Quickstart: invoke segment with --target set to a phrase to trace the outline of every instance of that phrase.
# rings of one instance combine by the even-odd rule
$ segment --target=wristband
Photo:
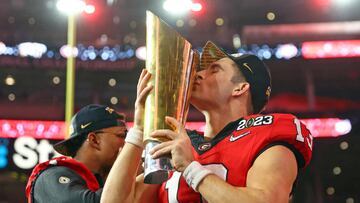
[[[183,173],[183,177],[184,177],[188,185],[194,189],[198,193],[197,188],[200,183],[207,175],[212,174],[214,173],[211,171],[203,166],[198,162],[197,161],[193,161],[187,166]]]
[[[128,132],[126,138],[125,137],[125,142],[130,143],[137,146],[141,148],[143,148],[143,132],[140,130],[136,128],[131,128]]]

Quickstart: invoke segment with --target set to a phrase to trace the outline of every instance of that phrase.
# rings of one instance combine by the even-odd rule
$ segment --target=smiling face
[[[239,75],[239,71],[236,67],[235,63],[229,58],[223,58],[217,61],[216,61],[211,64],[205,69],[197,73],[197,77],[195,81],[193,90],[191,98],[191,104],[201,111],[211,108],[222,105],[226,105],[231,97],[236,84],[234,81],[234,76],[235,78]]]

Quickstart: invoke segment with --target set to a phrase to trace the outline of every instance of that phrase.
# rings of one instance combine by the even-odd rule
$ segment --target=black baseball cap
[[[81,109],[72,117],[71,122],[69,129],[70,137],[67,139],[57,143],[54,145],[54,149],[59,153],[63,155],[69,156],[73,156],[76,151],[80,146],[83,143],[78,140],[83,140],[86,135],[91,132],[106,128],[117,126],[126,126],[125,121],[125,116],[116,112],[115,110],[109,107],[101,105],[95,104],[91,104],[86,106]]]
[[[259,113],[263,110],[269,99],[271,92],[271,77],[270,72],[267,66],[256,55],[246,54],[241,55],[239,54],[235,55],[231,55],[227,53],[210,41],[208,41],[203,48],[203,51],[200,60],[200,69],[206,69],[212,63],[223,58],[227,57],[234,61],[237,65],[239,69],[246,79],[250,86],[250,90],[252,98],[252,102],[254,110],[254,113]]]

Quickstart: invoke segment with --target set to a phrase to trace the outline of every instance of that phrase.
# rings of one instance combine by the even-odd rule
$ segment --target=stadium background
[[[351,203],[360,201],[360,162],[358,156],[360,152],[360,13],[360,0],[229,0],[225,1],[207,0],[194,0],[192,10],[181,14],[163,8],[164,0],[133,1],[119,0],[87,0],[88,9],[77,15],[77,33],[75,99],[75,111],[88,103],[99,103],[108,105],[128,115],[128,120],[132,121],[137,78],[144,65],[143,50],[145,43],[145,11],[149,9],[161,17],[192,43],[198,50],[209,39],[235,53],[253,53],[264,59],[272,71],[273,79],[273,92],[266,112],[278,112],[293,113],[310,125],[315,137],[313,159],[310,166],[302,173],[291,202],[298,203]],[[5,0],[0,3],[0,202],[25,202],[24,186],[31,169],[36,163],[49,159],[54,155],[51,144],[64,137],[64,125],[66,73],[66,58],[72,52],[66,47],[67,37],[67,17],[57,9],[57,0]],[[201,126],[202,116],[195,109],[190,109],[188,121],[194,122],[192,127]]]

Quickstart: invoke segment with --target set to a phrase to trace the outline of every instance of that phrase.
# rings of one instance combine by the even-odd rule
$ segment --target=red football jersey
[[[208,168],[221,178],[230,184],[237,187],[245,187],[247,175],[248,171],[257,157],[264,151],[270,147],[276,145],[282,145],[287,147],[295,153],[299,169],[305,167],[310,161],[312,154],[313,139],[308,129],[294,116],[290,114],[278,114],[260,115],[258,114],[245,117],[229,124],[217,135],[210,141],[205,141],[203,137],[195,132],[188,133],[193,145],[193,153],[196,161],[200,162],[204,166]],[[159,202],[164,203],[204,202],[200,194],[187,185],[186,181],[179,172],[171,172],[168,180],[161,185],[158,195]]]

